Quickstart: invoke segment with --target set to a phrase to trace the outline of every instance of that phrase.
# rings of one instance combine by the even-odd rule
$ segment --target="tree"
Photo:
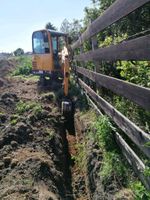
[[[126,35],[131,36],[139,32],[150,29],[150,22],[149,24],[150,18],[149,12],[150,8],[150,4],[146,4],[146,5],[138,9],[130,14],[126,17],[109,27],[104,31],[104,35],[108,35],[108,36],[112,35],[114,37],[119,36],[123,34],[128,34]],[[87,26],[88,26],[88,24],[99,16],[110,6],[116,1],[114,0],[91,0],[93,6],[89,8],[86,7],[85,10],[84,25]]]
[[[76,41],[78,38],[81,32],[82,28],[81,21],[76,19],[73,20],[73,22],[70,22],[66,19],[64,19],[61,25],[60,31],[67,33],[70,37],[72,41]]]
[[[45,26],[46,29],[54,30],[58,30],[57,29],[52,23],[48,22]]]
[[[20,56],[24,54],[24,50],[21,48],[19,48],[15,50],[14,53],[15,56]]]
[[[64,19],[61,25],[60,30],[61,31],[65,33],[68,33],[69,35],[71,28],[71,23],[66,19]]]

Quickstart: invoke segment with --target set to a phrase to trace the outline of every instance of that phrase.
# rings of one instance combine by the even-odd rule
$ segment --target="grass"
[[[45,131],[46,133],[47,135],[48,133],[49,139],[50,139],[54,138],[55,133],[54,130],[48,128],[47,127]]]
[[[88,128],[87,136],[81,141],[76,145],[77,152],[75,156],[71,158],[75,160],[76,165],[78,166],[79,170],[84,173],[86,171],[87,157],[88,140],[94,140],[95,145],[97,144],[102,153],[102,158],[100,167],[98,172],[97,172],[105,188],[111,184],[115,185],[118,189],[123,188],[130,188],[129,184],[132,178],[132,174],[133,174],[127,162],[122,155],[115,141],[115,139],[113,133],[115,129],[107,116],[103,116],[97,117],[93,112],[87,111],[89,112],[83,111],[80,117],[80,120],[84,122]]]
[[[16,111],[18,114],[22,114],[31,110],[35,115],[39,115],[42,111],[42,108],[40,104],[36,102],[25,102],[21,100],[21,101],[18,102],[16,106]]]
[[[11,119],[10,124],[12,125],[16,125],[18,122],[20,118],[21,117],[17,114],[15,114],[11,116]]]
[[[132,182],[130,186],[131,188],[134,192],[135,196],[135,200],[149,200],[150,198],[150,191],[147,191],[140,181],[135,181],[137,182]]]
[[[127,184],[128,180],[128,175],[129,171],[126,166],[121,154],[119,153],[117,143],[116,145],[115,139],[113,133],[114,130],[115,132],[115,128],[112,125],[108,117],[106,116],[100,116],[94,123],[91,128],[91,132],[89,132],[89,137],[90,137],[94,138],[95,144],[96,142],[103,153],[103,157],[102,164],[101,168],[99,172],[99,176],[100,176],[102,180],[104,185],[108,185],[110,182],[115,180],[119,185],[120,183],[124,186]],[[94,135],[93,133],[94,131]]]
[[[110,182],[114,182],[120,187],[127,187],[127,183],[130,181],[128,180],[129,170],[128,171],[127,166],[123,161],[122,157],[114,150],[115,151],[108,152],[104,152],[103,155],[103,159],[101,168],[99,174],[104,185],[105,186],[109,185]]]
[[[106,187],[113,183],[120,189],[121,188],[125,188],[132,193],[133,191],[135,198],[135,200],[146,200],[150,199],[150,192],[146,190],[142,183],[135,178],[133,171],[129,166],[129,165],[123,156],[118,146],[115,141],[115,139],[113,133],[113,132],[117,130],[115,129],[107,116],[94,117],[94,115],[90,114],[91,113],[85,111],[81,113],[80,119],[86,123],[88,124],[89,128],[88,137],[78,144],[77,145],[77,154],[73,158],[75,161],[78,167],[84,172],[86,168],[86,156],[87,140],[94,139],[95,143],[96,144],[97,144],[103,155],[103,158],[101,162],[101,166],[98,173],[103,184],[105,188]],[[150,172],[149,168],[146,168],[145,173],[145,175],[149,176]]]
[[[92,134],[95,140],[98,144],[100,148],[105,148],[107,150],[111,150],[115,148],[116,148],[116,144],[114,142],[114,138],[112,132],[114,130],[115,130],[111,123],[110,122],[107,116],[101,116],[93,123],[95,124],[93,124],[91,129],[94,130],[95,134],[90,133],[90,135]]]
[[[75,161],[76,165],[80,171],[85,172],[86,168],[86,143],[84,140],[84,142],[76,144],[75,149],[76,147],[77,152],[76,155],[74,155],[70,158]]]
[[[47,100],[52,102],[56,102],[56,96],[54,92],[47,92],[49,93],[45,93],[41,95],[41,99],[47,101]]]
[[[14,76],[15,80],[17,78],[24,80],[28,80],[37,81],[39,80],[39,77],[31,74],[29,75],[16,75]],[[8,75],[8,77],[9,77],[9,76]]]

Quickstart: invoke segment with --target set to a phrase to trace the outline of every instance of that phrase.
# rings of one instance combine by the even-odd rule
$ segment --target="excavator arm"
[[[61,104],[61,110],[63,115],[66,116],[70,116],[71,113],[72,115],[72,102],[70,98],[68,96],[69,90],[69,86],[70,70],[70,66],[69,59],[68,55],[65,55],[64,64],[64,69],[63,67],[64,73],[64,78],[63,85],[64,93],[64,97]]]

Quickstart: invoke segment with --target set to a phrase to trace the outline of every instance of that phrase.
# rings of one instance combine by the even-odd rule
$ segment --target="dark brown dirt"
[[[8,76],[9,72],[15,67],[16,61],[2,60],[4,61],[0,61],[0,69],[1,73],[0,80],[0,200],[45,200],[69,200],[74,199],[83,200],[87,200],[84,177],[79,171],[71,160],[71,156],[76,155],[75,143],[76,145],[75,129],[73,123],[73,118],[69,118],[67,121],[61,116],[59,106],[55,99],[55,95],[48,87],[42,88],[38,86],[37,79],[28,79]],[[28,105],[33,104],[33,103],[41,106],[40,111],[36,112],[34,107],[31,109],[26,109],[22,112],[18,112],[17,107],[20,101]],[[71,172],[74,177],[72,179]]]
[[[9,200],[17,200],[30,199],[39,200],[72,199],[71,176],[68,164],[69,162],[68,149],[64,124],[64,122],[62,118],[57,105],[53,98],[48,99],[42,94],[47,92],[38,89],[36,80],[26,80],[19,78],[6,78],[7,73],[14,67],[14,62],[13,64],[8,61],[0,61],[1,69],[1,77],[3,77],[0,82],[0,150],[0,199]],[[42,106],[38,112],[34,112],[34,108],[25,110],[21,113],[17,113],[16,108],[20,100],[29,105],[32,103]]]

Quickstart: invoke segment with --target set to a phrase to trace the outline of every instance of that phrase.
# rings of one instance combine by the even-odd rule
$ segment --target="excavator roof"
[[[48,29],[48,31],[49,31],[51,35],[63,36],[67,36],[68,34],[61,32],[56,32],[58,31]]]
[[[48,29],[41,29],[43,30],[34,31],[33,34],[36,32],[41,31],[46,31],[51,32],[49,33],[53,36],[59,36],[57,37],[61,36],[64,36],[65,37],[69,35],[67,33],[59,32],[54,30]]]

